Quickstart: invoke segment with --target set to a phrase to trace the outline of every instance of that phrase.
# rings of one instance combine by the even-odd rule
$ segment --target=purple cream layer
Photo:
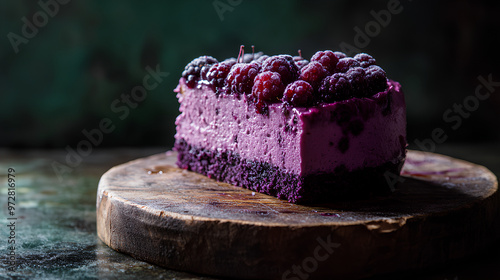
[[[341,168],[346,171],[357,171],[367,168],[375,168],[388,164],[398,166],[404,161],[406,144],[406,113],[404,97],[399,83],[390,80],[388,90],[367,98],[357,98],[306,108],[284,108],[282,103],[270,104],[269,115],[257,114],[253,106],[249,105],[244,95],[224,95],[217,96],[209,86],[203,85],[193,89],[187,87],[182,77],[176,90],[180,105],[180,114],[176,121],[177,132],[175,136],[176,143],[185,142],[189,145],[198,149],[223,153],[228,152],[248,161],[268,164],[281,172],[304,177],[319,174],[333,174]]]

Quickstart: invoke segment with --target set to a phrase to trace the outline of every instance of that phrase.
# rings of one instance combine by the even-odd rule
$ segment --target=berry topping
[[[198,82],[211,85],[217,95],[224,94],[245,94],[248,102],[255,105],[258,113],[268,114],[269,103],[282,102],[287,105],[300,107],[313,106],[324,102],[328,103],[345,100],[355,97],[360,98],[369,97],[379,92],[387,90],[389,84],[385,71],[376,64],[376,60],[370,55],[362,52],[350,58],[341,52],[335,52],[328,50],[315,52],[310,61],[303,58],[300,49],[297,56],[283,55],[268,56],[261,52],[255,53],[253,45],[251,54],[245,54],[244,46],[240,46],[238,58],[230,58],[218,63],[216,59],[210,56],[202,56],[195,59],[188,64],[182,74],[189,88],[194,88]]]
[[[282,101],[286,103],[290,104],[294,106],[306,106],[312,104],[313,100],[313,88],[307,81],[298,80],[289,84],[284,91]]]
[[[347,78],[350,84],[351,90],[351,95],[361,97],[367,95],[366,88],[365,72],[363,68],[359,67],[355,67],[348,70],[345,75]]]
[[[276,72],[267,71],[261,73],[256,76],[254,80],[254,84],[252,90],[252,94],[255,100],[264,101],[269,101],[271,102],[276,101],[281,98],[284,88],[280,74]]]
[[[339,59],[332,51],[328,50],[324,51],[319,51],[315,53],[311,59],[311,62],[316,61],[320,63],[325,69],[331,73],[333,73],[339,60]]]
[[[286,85],[296,80],[299,76],[299,70],[293,59],[291,55],[275,55],[277,56],[272,56],[265,60],[262,66],[262,71],[269,71],[276,72],[280,74],[283,82]]]
[[[346,72],[351,68],[355,67],[359,67],[360,65],[359,61],[358,61],[353,58],[347,57],[339,60],[336,66],[335,72],[345,73]]]
[[[193,89],[200,78],[203,66],[207,65],[210,66],[218,62],[216,59],[210,56],[201,56],[193,60],[188,64],[186,65],[185,69],[182,74],[182,75],[186,80],[187,86]],[[208,69],[205,70],[208,71]]]
[[[301,50],[298,50],[299,55],[298,56],[294,56],[293,59],[294,60],[296,64],[299,69],[300,70],[309,63],[309,61],[303,58],[301,52]]]
[[[366,68],[369,66],[374,65],[376,64],[376,60],[371,56],[365,53],[359,53],[354,56],[354,60],[355,59],[360,62],[361,66],[361,67]]]
[[[326,102],[331,102],[349,99],[352,97],[350,91],[351,86],[347,77],[345,73],[336,73],[324,79],[319,90],[321,95],[321,99]]]
[[[226,79],[225,84],[231,92],[235,93],[246,94],[250,94],[254,83],[254,79],[259,72],[261,66],[257,63],[254,62],[250,63],[238,63],[233,65]]]
[[[214,64],[206,64],[201,67],[200,76],[201,80],[207,80],[207,74],[209,70]]]
[[[337,57],[339,60],[343,58],[346,58],[347,56],[346,54],[342,52],[337,51],[333,53],[337,56]]]
[[[255,61],[261,65],[262,65],[264,61],[268,59],[270,57],[267,55],[263,55],[261,56],[255,60]]]
[[[312,61],[306,66],[301,70],[300,79],[305,81],[307,82],[312,86],[317,89],[320,85],[322,80],[328,75],[328,71],[318,62],[316,61]]]
[[[245,63],[249,63],[258,59],[265,54],[262,53],[264,52],[257,52],[259,53],[245,54],[243,57],[243,62]]]
[[[237,62],[236,58],[233,57],[226,59],[222,62],[230,64],[231,66],[237,63]]]
[[[217,63],[213,65],[212,65],[207,74],[207,81],[215,87],[217,93],[220,93],[222,87],[224,86],[225,80],[231,69],[231,68],[234,64],[235,63],[223,61],[225,62]]]
[[[387,82],[387,78],[386,74],[384,70],[378,66],[374,65],[372,65],[365,69],[365,78],[367,86],[367,92],[370,96],[379,92],[384,91],[386,90],[388,86]]]
[[[296,57],[293,57],[296,64],[299,70],[300,70],[304,67],[309,64],[309,61],[300,57],[294,56]]]

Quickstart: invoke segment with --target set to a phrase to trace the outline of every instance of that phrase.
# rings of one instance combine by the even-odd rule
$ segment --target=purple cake
[[[319,51],[309,61],[299,56],[280,55],[268,56],[261,53],[245,55],[219,62],[214,57],[202,56],[188,64],[175,90],[180,104],[180,114],[176,121],[175,149],[178,153],[178,167],[204,174],[211,178],[267,194],[296,203],[320,203],[389,192],[388,178],[398,175],[404,162],[406,153],[406,112],[404,96],[399,83],[387,79],[386,74],[369,54],[360,54],[350,58],[341,52]]]

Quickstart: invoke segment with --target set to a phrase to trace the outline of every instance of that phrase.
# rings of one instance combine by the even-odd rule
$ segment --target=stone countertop
[[[147,149],[109,149],[92,151],[79,159],[68,155],[66,150],[16,150],[0,149],[0,183],[2,212],[0,234],[3,238],[0,242],[0,279],[106,279],[110,278],[127,279],[215,279],[188,273],[174,271],[143,262],[112,250],[99,240],[96,234],[96,191],[100,176],[111,167],[133,159],[163,152],[163,148],[151,148]],[[500,242],[495,242],[487,252],[443,266],[422,271],[380,276],[373,279],[500,279]],[[467,160],[487,167],[499,177],[500,173],[500,144],[481,144],[479,145],[440,145],[436,152]],[[7,207],[8,185],[7,176],[9,167],[15,170],[15,214],[10,216]],[[8,226],[13,221],[15,222],[15,244],[16,268],[14,272],[10,271],[7,261],[11,252],[8,238],[12,233]],[[13,216],[16,220],[7,220]]]

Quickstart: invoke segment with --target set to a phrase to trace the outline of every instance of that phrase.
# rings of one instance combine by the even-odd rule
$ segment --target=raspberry
[[[360,62],[361,66],[361,67],[366,68],[369,66],[374,65],[376,64],[376,60],[371,56],[365,53],[359,53],[354,56],[354,60],[355,59]]]
[[[201,56],[197,58],[196,58],[186,65],[185,69],[182,74],[182,77],[184,77],[189,88],[194,88],[197,82],[200,78],[201,71],[204,65],[212,65],[218,62],[216,59],[210,56]],[[208,71],[208,69],[205,70]]]
[[[333,53],[337,56],[337,57],[339,60],[343,58],[346,58],[347,56],[346,54],[342,52],[337,51]]]
[[[255,76],[259,73],[260,67],[258,63],[253,62],[251,63],[237,63],[233,65],[226,79],[225,84],[230,91],[234,93],[241,94],[250,94],[253,86]]]
[[[252,93],[254,100],[265,101],[270,101],[272,102],[280,99],[283,93],[284,85],[282,82],[282,78],[278,72],[265,71],[257,75],[254,80],[254,84],[252,89]]]
[[[365,78],[367,86],[367,93],[370,93],[370,96],[379,92],[385,91],[388,87],[386,74],[384,70],[378,66],[372,65],[365,69]]]
[[[318,62],[316,61],[312,61],[306,66],[301,70],[300,79],[305,81],[307,82],[315,88],[317,89],[320,85],[321,81],[328,75],[328,71]]]
[[[367,84],[365,78],[365,72],[363,68],[359,67],[355,67],[348,70],[345,75],[349,82],[351,89],[351,95],[358,97],[362,97],[366,95],[367,88]]]
[[[347,77],[345,73],[336,73],[332,75],[327,77],[323,81],[319,90],[322,100],[329,103],[335,101],[345,100],[352,97],[350,90],[351,86]]]
[[[305,59],[300,55],[298,56],[294,56],[293,59],[297,66],[300,71],[303,67],[305,67],[309,62],[309,61]]]
[[[325,50],[327,51],[319,51],[315,53],[311,59],[311,62],[316,61],[320,63],[329,73],[333,73],[339,60],[337,56],[331,51],[329,50]]]
[[[229,73],[231,69],[232,65],[234,65],[234,63],[230,62],[220,62],[222,63],[217,63],[211,66],[207,74],[207,81],[211,84],[213,85],[216,90],[217,94],[221,92],[221,88],[224,86],[225,80]]]
[[[283,95],[282,101],[290,104],[296,106],[306,106],[312,104],[313,100],[313,88],[307,81],[298,80],[297,81],[290,83],[286,88]]]
[[[263,55],[261,56],[255,60],[255,61],[261,65],[262,65],[264,61],[268,59],[270,57],[267,55]]]
[[[353,58],[347,57],[339,60],[336,67],[335,72],[345,73],[346,72],[351,68],[360,66],[360,63],[356,60]]]
[[[232,57],[230,58],[228,58],[223,61],[225,63],[227,63],[231,65],[231,66],[237,63],[236,58]]]
[[[282,79],[282,82],[286,85],[296,80],[299,76],[299,70],[297,66],[293,60],[292,56],[288,55],[277,55],[269,57],[265,60],[262,66],[262,71],[269,71],[276,72],[280,74]]]

